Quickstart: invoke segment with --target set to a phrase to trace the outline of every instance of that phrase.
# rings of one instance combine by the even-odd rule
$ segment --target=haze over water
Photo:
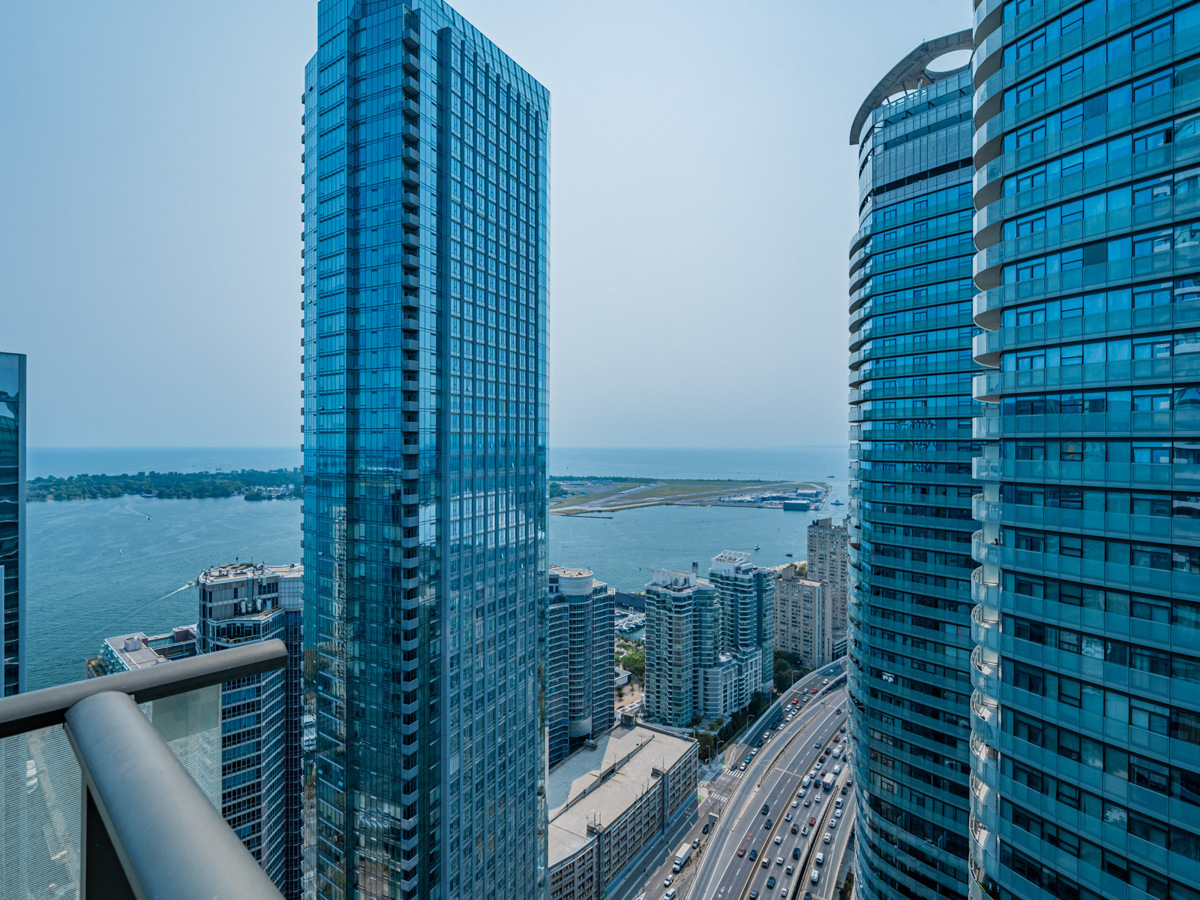
[[[300,503],[295,500],[249,503],[241,499],[166,500],[126,497],[118,499],[28,504],[28,591],[29,687],[33,689],[83,678],[84,659],[97,653],[104,638],[131,632],[159,633],[197,620],[196,588],[187,586],[205,567],[239,559],[281,564],[300,561]],[[598,578],[621,590],[639,590],[658,567],[687,568],[696,560],[704,572],[711,557],[724,549],[747,550],[765,566],[805,557],[806,527],[813,515],[775,510],[708,507],[656,507],[618,512],[610,518],[550,516],[550,560],[592,568]],[[551,451],[550,468],[553,475],[604,475],[703,478],[819,480],[834,474],[832,499],[846,499],[846,449],[841,447],[782,450],[564,449]],[[29,476],[135,472],[288,467],[299,464],[299,453],[288,449],[108,448],[99,450],[30,448]],[[846,507],[830,507],[821,514],[843,516]]]

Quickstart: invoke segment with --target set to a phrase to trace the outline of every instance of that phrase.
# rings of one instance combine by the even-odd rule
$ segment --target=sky
[[[459,0],[454,7],[546,86],[551,93],[550,330],[550,441],[564,447],[769,447],[840,444],[847,440],[847,247],[857,224],[857,157],[847,138],[857,106],[881,77],[919,42],[970,26],[969,0],[745,0],[735,3],[706,0]],[[301,127],[303,66],[315,48],[315,0],[61,0],[0,4],[0,73],[9,88],[0,100],[0,350],[28,353],[29,446],[300,446]]]

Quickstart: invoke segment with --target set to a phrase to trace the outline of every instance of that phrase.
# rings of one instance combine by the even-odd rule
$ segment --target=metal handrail
[[[67,711],[82,699],[97,693],[109,691],[128,694],[139,704],[285,667],[288,652],[282,641],[275,639],[131,671],[70,683],[0,699],[0,739],[65,722]]]
[[[284,668],[289,658],[283,641],[271,640],[123,673],[83,681],[0,699],[0,739],[62,724],[78,762],[84,787],[81,829],[80,897],[92,900],[283,900],[279,891],[137,705]]]

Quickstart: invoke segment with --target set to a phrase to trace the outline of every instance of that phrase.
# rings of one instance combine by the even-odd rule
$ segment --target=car
[[[739,768],[741,771],[745,771],[747,767],[747,763],[743,762],[740,766]]]
[[[781,844],[782,840],[782,835],[776,835],[774,839],[774,843],[777,845]]]
[[[800,850],[799,846],[795,846],[792,852],[792,856],[793,860],[798,860],[800,857]]]
[[[843,712],[843,708],[840,706],[836,708],[835,712],[836,714],[840,714]]]
[[[823,842],[827,844],[831,842],[832,836],[830,832],[826,832],[823,838]]]
[[[791,812],[790,811],[785,814],[785,821],[789,822],[792,821],[793,816]]]
[[[776,865],[782,866],[784,864],[784,860],[782,856],[780,856],[776,858]]]
[[[772,819],[768,818],[764,823],[763,828],[765,829],[769,829],[772,827],[773,823]]]
[[[815,868],[811,870],[810,879],[811,883],[816,884],[819,882],[820,871]]]
[[[803,786],[797,793],[797,798],[803,798],[807,792]]]
[[[737,856],[740,858],[745,856],[747,851],[745,844],[739,846],[737,852]]]
[[[846,784],[848,786],[853,786],[854,782],[852,778],[848,778]]]
[[[674,874],[668,874],[664,882],[664,886],[669,887],[672,883],[674,879]]]
[[[836,828],[837,822],[837,818],[830,818],[828,825],[829,828],[832,829]]]
[[[819,741],[813,744],[814,749],[820,749],[822,745]]]
[[[797,823],[793,822],[791,829],[791,833],[793,834],[797,834],[799,829],[798,828]]]
[[[843,724],[840,729],[839,729],[841,733],[845,733],[847,731],[847,727]]]
[[[849,789],[849,785],[847,784],[842,786],[841,790],[841,794],[845,795],[848,793]]]
[[[753,862],[757,857],[757,852],[758,852],[756,848],[751,848],[749,852],[749,859]]]
[[[664,895],[663,900],[676,900],[678,894],[675,888],[670,888]]]
[[[700,843],[699,839],[694,839],[692,843],[692,848],[695,849],[699,847],[699,843]]]
[[[768,856],[764,856],[761,862],[761,867],[765,869],[770,867],[770,860]]]
[[[807,836],[810,832],[809,826],[805,825],[801,830],[801,836]]]
[[[804,806],[807,807],[811,807],[812,801],[811,799],[806,799],[804,802]]]
[[[810,816],[808,820],[808,824],[809,826],[813,826],[816,824],[816,820],[815,816]]]
[[[758,751],[758,747],[754,747],[750,752],[750,753],[752,757],[756,755]]]
[[[769,811],[769,805],[764,803],[759,812],[763,815],[767,815]]]
[[[750,900],[758,900],[759,894],[758,889],[753,889],[749,895]]]
[[[823,764],[823,760],[816,762],[815,769],[819,770],[822,768]]]
[[[753,753],[746,756],[744,760],[744,764],[748,764],[752,761],[753,757]]]
[[[834,774],[837,775],[841,773],[842,769],[842,764],[836,764],[833,769]]]
[[[711,823],[706,823],[702,829],[702,834],[706,835],[710,832],[711,828]]]
[[[794,810],[795,809],[799,806],[799,799],[797,799],[792,802],[791,806]]]
[[[789,863],[786,867],[785,872],[787,876],[791,876],[794,872],[794,866]]]
[[[818,689],[815,685],[811,690],[811,694],[816,694],[818,691]]]
[[[780,896],[780,900],[787,900],[788,894],[788,889],[785,885],[785,887],[781,888]]]
[[[843,806],[843,802],[842,798],[838,797],[835,801],[836,808],[840,810]]]
[[[829,679],[827,678],[823,680],[822,685],[826,685],[829,683]]]
[[[818,851],[815,856],[814,861],[817,866],[823,865],[824,861],[824,851]]]
[[[775,876],[769,877],[766,885],[768,890],[773,889],[775,885],[776,881]]]

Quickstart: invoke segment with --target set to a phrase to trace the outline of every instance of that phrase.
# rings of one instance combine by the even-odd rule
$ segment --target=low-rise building
[[[668,832],[675,820],[689,810],[696,799],[699,768],[697,742],[651,726],[641,725],[634,727],[617,727],[568,758],[550,773],[548,786],[549,824],[549,900],[600,900],[640,862],[643,854]]]

